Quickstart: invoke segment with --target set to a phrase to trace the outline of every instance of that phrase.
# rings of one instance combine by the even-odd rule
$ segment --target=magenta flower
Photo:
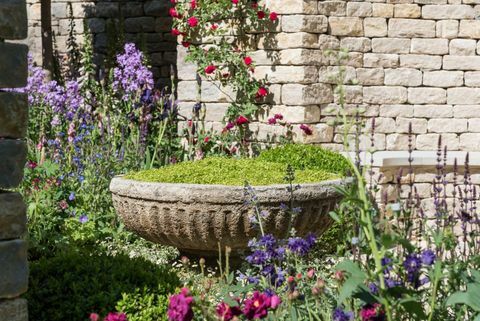
[[[362,320],[363,321],[383,321],[385,318],[385,314],[380,304],[376,303],[372,304],[368,304],[363,307],[360,312],[360,316]]]
[[[282,303],[282,301],[280,297],[276,295],[272,295],[270,299],[271,299],[271,303],[270,307],[274,310]]]
[[[115,312],[111,312],[105,317],[104,321],[128,321],[125,313]]]
[[[90,321],[98,321],[100,317],[99,316],[97,313],[91,313],[89,317]]]
[[[301,123],[300,128],[305,134],[306,135],[312,135],[313,133],[312,129],[307,125],[303,124],[302,125]]]
[[[248,320],[265,318],[268,314],[268,310],[271,306],[271,298],[265,294],[255,291],[251,297],[245,301],[245,306],[243,311],[245,316]]]
[[[235,316],[238,316],[242,314],[242,312],[238,306],[232,307],[222,301],[222,302],[217,305],[216,310],[217,315],[220,319],[222,321],[228,321],[232,320]]]
[[[168,310],[167,314],[170,321],[191,321],[193,318],[193,311],[192,309],[193,297],[189,296],[189,289],[183,288],[179,294],[173,295],[170,297],[169,302]]]

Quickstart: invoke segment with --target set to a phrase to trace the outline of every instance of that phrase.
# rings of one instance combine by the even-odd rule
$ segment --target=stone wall
[[[480,0],[428,0],[372,0],[368,1],[268,0],[266,6],[282,15],[275,36],[276,42],[265,42],[263,35],[256,35],[256,46],[251,54],[257,66],[255,73],[260,78],[267,76],[270,82],[275,112],[281,111],[290,117],[293,123],[309,123],[314,129],[314,136],[304,137],[305,141],[337,149],[341,148],[340,129],[327,125],[338,105],[338,97],[334,94],[331,78],[338,70],[336,59],[325,56],[325,50],[344,48],[350,52],[346,61],[346,100],[349,107],[360,106],[366,109],[366,117],[376,117],[375,146],[377,150],[407,150],[408,123],[412,123],[414,136],[413,144],[417,150],[435,150],[439,134],[443,134],[444,141],[451,150],[480,151],[480,34]],[[204,84],[204,97],[213,116],[209,118],[218,122],[218,100],[224,99],[221,94],[213,95],[208,85]],[[180,81],[185,81],[184,90],[180,92],[179,99],[191,101],[195,94],[191,94],[193,79],[189,70],[186,74],[179,72]]]
[[[163,83],[169,83],[170,66],[176,64],[176,39],[171,34],[171,19],[167,13],[170,6],[170,1],[164,0],[152,0],[148,1],[140,0],[115,0],[109,1],[101,0],[95,1],[73,0],[52,0],[51,10],[52,14],[52,26],[56,41],[57,48],[60,54],[66,53],[66,44],[70,28],[69,26],[71,21],[69,3],[71,3],[76,37],[81,44],[84,38],[84,21],[93,35],[94,47],[97,54],[97,61],[101,62],[108,50],[109,45],[115,44],[115,37],[125,33],[125,41],[134,42],[140,47],[148,52],[154,75],[158,79]],[[42,55],[41,28],[40,19],[41,15],[40,0],[28,0],[28,44],[36,62],[40,63]]]
[[[26,144],[24,140],[26,133],[28,113],[27,95],[9,92],[5,92],[0,89],[0,264],[1,268],[0,279],[0,319],[11,321],[28,321],[26,300],[17,298],[27,290],[28,271],[27,260],[27,246],[25,241],[21,239],[26,232],[26,207],[20,194],[6,190],[18,186],[22,179],[26,156]],[[27,71],[27,46],[9,41],[24,39],[27,35],[27,24],[26,5],[24,0],[5,0],[0,2],[0,88],[11,88],[22,87],[26,85]]]

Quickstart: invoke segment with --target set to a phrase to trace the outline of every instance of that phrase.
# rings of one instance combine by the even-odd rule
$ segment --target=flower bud
[[[182,264],[186,265],[189,264],[190,261],[188,257],[184,256],[182,256],[181,259]]]
[[[316,286],[315,285],[312,289],[312,295],[314,296],[318,296],[321,292],[321,290]]]
[[[343,281],[345,276],[343,271],[336,271],[334,277],[336,280],[340,282]]]
[[[307,277],[310,279],[312,279],[315,275],[315,270],[313,269],[309,269],[307,273]]]
[[[325,284],[326,285],[324,280],[320,278],[318,278],[316,282],[316,287],[322,290],[323,289],[325,288]]]

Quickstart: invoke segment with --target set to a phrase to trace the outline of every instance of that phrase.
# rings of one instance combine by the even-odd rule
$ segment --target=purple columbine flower
[[[70,201],[76,200],[75,199],[75,193],[73,192],[71,192],[68,198],[69,200]]]
[[[427,249],[423,251],[421,255],[421,260],[424,265],[429,266],[433,264],[434,264],[436,257],[435,253],[431,250],[429,249]]]
[[[335,309],[332,316],[332,320],[335,321],[348,321],[353,320],[354,317],[353,312],[349,312],[345,311],[341,308],[339,308],[339,307]]]
[[[404,267],[407,272],[413,274],[418,272],[421,267],[421,262],[422,264],[420,257],[416,254],[412,253],[412,254],[407,255],[403,264]]]
[[[83,224],[86,224],[84,223],[88,222],[89,219],[87,215],[84,214],[79,217],[79,222]]]

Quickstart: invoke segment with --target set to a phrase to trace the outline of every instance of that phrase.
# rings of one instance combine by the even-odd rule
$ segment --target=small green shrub
[[[252,186],[264,185],[281,184],[285,182],[284,179],[287,165],[258,159],[237,159],[218,157],[212,157],[194,162],[185,162],[157,169],[131,173],[125,177],[142,181],[175,183],[210,184],[233,185],[243,185],[247,180]],[[338,176],[324,170],[311,168],[309,169],[297,170],[295,174],[296,179],[295,183],[312,183],[335,178]]]
[[[339,153],[322,148],[318,146],[297,144],[289,144],[278,147],[261,152],[258,159],[266,161],[275,162],[285,164],[289,164],[298,170],[310,169],[317,170],[321,170],[331,173],[340,174],[346,176],[350,172],[351,166],[349,161]]]
[[[146,287],[142,289],[136,289],[134,293],[124,293],[121,300],[117,303],[116,310],[124,312],[128,317],[128,321],[167,321],[168,297],[157,293],[162,289],[153,290]]]
[[[78,252],[64,252],[54,257],[37,261],[31,263],[29,291],[26,296],[28,300],[30,320],[35,321],[85,321],[88,317],[89,313],[94,312],[104,315],[111,311],[115,311],[118,303],[128,308],[128,312],[134,317],[141,314],[142,306],[135,307],[126,303],[136,300],[142,302],[141,298],[136,298],[136,294],[142,293],[139,289],[148,288],[155,302],[163,304],[159,309],[163,309],[168,296],[180,284],[176,274],[166,267],[161,267],[141,259],[132,259],[122,255],[113,256],[99,255],[94,255]]]

